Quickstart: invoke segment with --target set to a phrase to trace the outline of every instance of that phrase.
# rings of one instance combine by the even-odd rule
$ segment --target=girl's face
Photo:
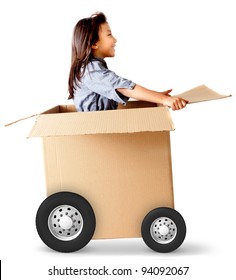
[[[108,23],[104,23],[100,25],[99,31],[98,33],[99,39],[92,47],[93,56],[101,58],[110,57],[114,57],[115,55],[115,45],[117,41],[113,35],[112,34],[110,27]]]

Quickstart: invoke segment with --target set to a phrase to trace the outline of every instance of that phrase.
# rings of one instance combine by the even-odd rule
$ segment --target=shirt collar
[[[93,60],[98,61],[100,61],[103,65],[106,69],[107,67],[108,69],[106,61],[102,58],[96,57],[91,57],[91,61],[95,61]]]

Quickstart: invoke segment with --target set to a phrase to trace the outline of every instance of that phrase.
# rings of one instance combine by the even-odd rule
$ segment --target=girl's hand
[[[182,109],[187,105],[188,101],[179,97],[172,96],[168,96],[168,94],[166,94],[167,96],[163,101],[163,105],[172,108],[172,110],[177,110]]]

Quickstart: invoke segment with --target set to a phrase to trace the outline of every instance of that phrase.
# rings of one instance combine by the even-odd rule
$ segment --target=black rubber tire
[[[49,247],[54,250],[61,252],[73,252],[81,249],[88,244],[88,242],[92,239],[95,229],[96,225],[96,221],[94,212],[91,206],[87,200],[81,196],[77,194],[69,192],[60,192],[52,195],[48,197],[43,201],[38,210],[36,216],[36,227],[39,235],[43,242]],[[79,235],[72,240],[61,240],[54,236],[49,229],[48,220],[51,212],[59,206],[63,205],[69,205],[77,209],[82,216],[83,220],[83,226],[81,231]]]
[[[176,250],[183,242],[185,238],[186,234],[186,225],[184,220],[180,213],[175,210],[171,208],[163,207],[159,208],[157,208],[149,212],[145,217],[142,223],[141,229],[141,233],[144,241],[148,247],[157,252],[166,253]],[[166,217],[170,219],[175,223],[177,230],[177,232],[173,240],[172,239],[169,243],[165,244],[160,243],[153,238],[151,234],[151,227],[154,221],[159,220],[157,219],[162,217]]]

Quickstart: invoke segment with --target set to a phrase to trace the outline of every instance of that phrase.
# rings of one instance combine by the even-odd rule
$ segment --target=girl
[[[92,111],[117,109],[118,103],[126,104],[130,98],[156,103],[159,103],[172,108],[174,110],[183,109],[188,102],[184,99],[168,95],[173,90],[168,90],[163,92],[159,92],[147,89],[127,79],[121,77],[109,70],[104,58],[115,56],[115,46],[117,41],[112,32],[104,14],[102,13],[97,13],[88,18],[81,19],[76,25],[74,29],[72,43],[72,58],[69,76],[69,99],[73,99],[77,111]]]

